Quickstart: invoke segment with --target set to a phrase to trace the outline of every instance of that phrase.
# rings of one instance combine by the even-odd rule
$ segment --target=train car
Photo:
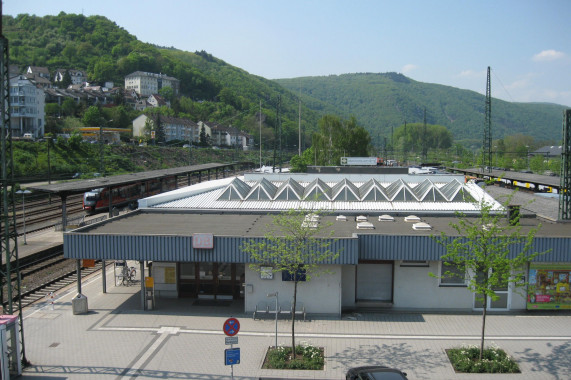
[[[89,214],[93,214],[102,211],[107,211],[109,208],[109,191],[111,191],[111,197],[112,207],[122,207],[127,206],[133,210],[137,208],[137,200],[164,192],[176,189],[176,177],[168,177],[162,180],[155,179],[112,188],[97,188],[85,193],[83,197],[83,209]]]

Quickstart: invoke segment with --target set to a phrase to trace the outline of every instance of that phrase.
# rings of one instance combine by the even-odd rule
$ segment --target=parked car
[[[397,369],[391,368],[384,366],[362,366],[349,369],[346,375],[346,380],[408,380],[407,374]]]

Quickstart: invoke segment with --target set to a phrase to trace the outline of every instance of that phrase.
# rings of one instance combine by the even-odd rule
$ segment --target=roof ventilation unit
[[[371,230],[375,229],[374,225],[372,223],[368,222],[360,222],[358,223],[357,224],[357,229],[366,229]]]
[[[410,216],[406,216],[404,219],[405,222],[414,222],[412,223],[420,222],[421,220],[418,216],[412,215],[408,215]]]
[[[395,221],[394,217],[393,217],[389,215],[385,214],[378,217],[378,220],[382,222],[393,222]]]
[[[415,230],[431,230],[432,228],[429,224],[422,222],[417,223],[413,224],[412,228]]]

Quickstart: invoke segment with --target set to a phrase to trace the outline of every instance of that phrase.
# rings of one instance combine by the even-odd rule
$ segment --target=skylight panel
[[[412,227],[415,230],[431,230],[432,228],[429,224],[422,222],[418,222],[420,223],[414,223]]]
[[[406,216],[404,219],[405,222],[410,222],[414,223],[419,222],[421,221],[420,217],[419,217],[415,215],[408,215],[410,216]]]
[[[364,229],[371,230],[375,229],[374,225],[370,222],[361,222],[357,223],[357,229]]]

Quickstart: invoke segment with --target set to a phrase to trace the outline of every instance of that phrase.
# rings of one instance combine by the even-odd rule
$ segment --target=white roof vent
[[[318,225],[318,222],[316,221],[303,221],[301,225],[303,229],[304,228],[317,229]]]
[[[411,222],[415,223],[416,222],[420,222],[421,220],[418,216],[412,215],[410,215],[404,218],[405,223],[406,222]]]
[[[357,229],[367,229],[371,230],[375,229],[374,225],[370,222],[361,222],[357,223]]]
[[[347,217],[343,215],[338,215],[336,218],[337,221],[347,221]]]
[[[361,215],[360,215],[356,217],[356,221],[359,222],[366,222],[368,220],[367,216]]]
[[[415,230],[431,230],[432,228],[429,224],[422,222],[417,223],[413,224],[412,228]]]
[[[490,230],[495,226],[491,223],[486,224],[482,225],[482,229],[485,231],[489,231]]]
[[[381,221],[385,222],[388,221],[394,222],[394,217],[393,217],[389,215],[385,214],[378,217],[378,220]]]
[[[317,214],[309,214],[305,215],[305,221],[311,221],[316,222],[320,220],[320,216]]]

